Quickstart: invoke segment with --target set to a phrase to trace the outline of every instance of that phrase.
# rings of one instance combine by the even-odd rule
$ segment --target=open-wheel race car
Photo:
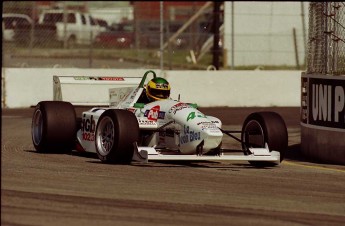
[[[95,106],[88,110],[82,112],[81,116],[77,118],[74,104],[63,100],[42,101],[37,104],[33,113],[31,133],[34,147],[39,152],[60,152],[65,153],[72,150],[96,153],[102,162],[128,164],[134,161],[146,162],[154,160],[192,160],[224,161],[222,160],[246,161],[255,166],[265,166],[278,165],[283,159],[288,143],[288,134],[284,119],[276,112],[254,112],[247,116],[240,131],[229,131],[222,129],[221,119],[201,113],[196,104],[182,102],[169,98],[142,104],[139,100],[145,89],[145,82],[148,75],[152,74],[153,78],[157,77],[154,71],[149,69],[135,86],[126,86],[126,77],[120,78],[114,77],[110,78],[90,77],[79,78],[73,77],[68,79],[86,82],[105,82],[112,80],[122,86],[109,89],[109,96],[110,100],[108,106]],[[222,147],[223,134],[230,136],[240,143],[243,154],[228,154]],[[235,137],[233,133],[241,133],[241,138]],[[58,77],[54,75],[54,82],[59,83]],[[61,97],[61,90],[54,91]]]

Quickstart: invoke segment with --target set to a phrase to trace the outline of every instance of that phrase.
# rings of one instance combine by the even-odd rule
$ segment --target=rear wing
[[[142,79],[141,77],[121,77],[99,76],[61,76],[53,75],[53,99],[56,101],[67,101],[71,103],[76,106],[109,106],[109,90],[113,88],[136,87],[141,83]]]

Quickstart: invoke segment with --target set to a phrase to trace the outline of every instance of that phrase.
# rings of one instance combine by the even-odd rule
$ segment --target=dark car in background
[[[155,49],[160,48],[160,36],[161,38],[160,24],[150,22],[138,24],[138,29],[136,32],[133,21],[125,21],[127,22],[115,23],[107,27],[107,30],[102,32],[96,37],[95,42],[96,47],[109,48],[132,48],[136,43],[136,38],[139,38],[138,42],[139,48]],[[180,33],[169,43],[170,47],[174,49],[192,49],[196,51],[200,50],[205,43],[212,35],[212,21],[205,21],[198,24],[194,27],[189,27],[183,31],[179,32],[180,28],[185,24],[182,22],[169,22],[169,24],[165,24],[163,30],[163,43],[165,43],[174,35],[178,32]]]
[[[159,48],[160,46],[160,25],[158,24],[151,24],[149,25],[141,28],[141,44],[149,48]],[[165,26],[163,30],[164,34],[163,43],[167,42],[170,38],[172,36],[181,28],[183,24],[181,23],[170,23],[169,26]],[[188,33],[184,32],[180,34],[169,44],[174,48],[183,48],[187,46],[188,44]]]
[[[121,23],[115,23],[110,26],[108,26],[106,31],[104,31],[97,35],[96,39],[95,40],[95,45],[99,47],[104,47],[125,48],[130,48],[134,46],[135,38],[134,28],[133,23],[129,22],[123,22]]]
[[[110,26],[108,26],[106,31],[102,32],[96,37],[95,44],[98,47],[128,48],[134,47],[137,34],[139,39],[138,45],[143,48],[160,48],[160,29],[159,24],[149,24],[140,28],[136,35],[134,26],[133,21],[126,21],[128,22],[115,23]],[[182,48],[187,46],[188,42],[188,38],[186,33],[182,33],[176,38],[172,41],[171,45],[175,48]],[[183,25],[181,24],[169,24],[169,30],[164,28],[164,42],[168,41],[171,36]]]

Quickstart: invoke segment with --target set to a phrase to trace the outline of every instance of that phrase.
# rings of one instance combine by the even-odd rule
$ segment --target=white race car
[[[35,108],[32,120],[32,139],[35,149],[39,152],[64,152],[72,150],[97,153],[100,160],[107,163],[123,163],[128,164],[134,161],[147,162],[151,160],[198,160],[221,161],[225,160],[246,161],[255,166],[277,165],[282,161],[288,144],[288,135],[285,123],[281,116],[274,112],[255,112],[249,115],[245,120],[241,131],[227,131],[222,129],[222,123],[220,119],[204,114],[198,110],[196,104],[185,103],[178,100],[169,99],[156,101],[149,103],[138,103],[139,96],[145,91],[144,84],[149,73],[156,77],[155,72],[150,70],[145,73],[139,84],[133,87],[121,87],[109,89],[110,101],[109,106],[101,107],[94,107],[82,113],[81,117],[76,117],[74,103],[59,100],[39,102]],[[223,134],[228,135],[241,143],[243,154],[227,154],[222,147]],[[96,77],[86,78],[82,80],[94,80],[98,81],[115,80],[120,83],[127,79],[105,78]],[[241,133],[241,139],[236,137],[232,133]],[[58,78],[54,77],[55,84]]]

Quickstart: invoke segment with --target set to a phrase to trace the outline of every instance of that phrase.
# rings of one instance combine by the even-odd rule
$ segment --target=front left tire
[[[136,116],[131,112],[126,110],[118,109],[112,109],[104,112],[101,116],[98,121],[97,126],[95,137],[96,147],[96,151],[99,158],[102,162],[108,163],[129,164],[132,160],[134,152],[134,143],[139,141],[139,125]]]

